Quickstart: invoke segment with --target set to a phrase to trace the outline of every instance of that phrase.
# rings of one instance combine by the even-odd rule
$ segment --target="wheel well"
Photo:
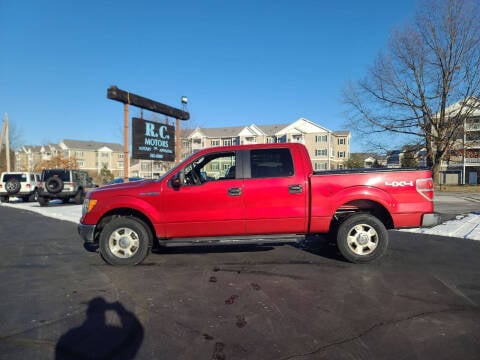
[[[384,206],[377,202],[370,200],[365,200],[355,200],[342,205],[336,211],[334,215],[330,224],[330,230],[334,229],[336,225],[340,223],[353,214],[358,213],[368,213],[377,218],[384,224],[387,229],[391,229],[394,228],[393,220],[389,212]]]
[[[107,213],[101,218],[97,225],[95,229],[95,233],[94,237],[96,242],[98,242],[98,238],[99,234],[105,225],[114,218],[123,216],[128,217],[136,218],[140,220],[145,223],[149,230],[152,236],[152,241],[155,242],[156,238],[155,231],[153,225],[148,217],[141,212],[130,208],[118,208]]]

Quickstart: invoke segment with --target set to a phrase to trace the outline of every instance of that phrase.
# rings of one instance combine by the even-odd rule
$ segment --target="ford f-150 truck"
[[[159,179],[138,181],[101,187],[89,192],[86,197],[78,229],[87,249],[98,250],[106,262],[115,265],[134,265],[142,262],[154,245],[174,246],[206,244],[245,244],[276,243],[300,241],[310,234],[327,234],[335,240],[341,254],[350,262],[365,263],[380,258],[388,248],[388,229],[438,225],[441,216],[433,212],[434,187],[430,170],[346,170],[314,172],[307,149],[301,143],[278,144],[246,145],[208,148],[194,153]]]

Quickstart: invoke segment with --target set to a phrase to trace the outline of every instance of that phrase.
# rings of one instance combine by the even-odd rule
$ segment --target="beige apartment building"
[[[350,153],[350,140],[351,136],[349,131],[331,131],[307,119],[301,118],[290,124],[268,125],[255,125],[220,128],[199,128],[192,130],[182,130],[181,136],[182,146],[182,159],[199,149],[226,145],[298,142],[304,144],[309,152],[314,170],[342,169],[344,161],[348,160]],[[88,171],[93,178],[105,166],[117,177],[123,177],[124,158],[123,145],[114,143],[107,143],[91,141],[70,140],[66,139],[57,144],[52,144],[40,146],[23,146],[16,151],[16,161],[15,168],[19,171],[32,171],[35,165],[44,160],[48,160],[60,154],[63,158],[75,158],[80,169]],[[158,178],[175,164],[158,161],[130,159],[129,176],[148,178]]]
[[[305,118],[301,118],[290,124],[266,125],[252,125],[240,127],[210,128],[200,128],[182,131],[182,158],[197,150],[217,146],[252,144],[297,142],[305,145],[309,152],[314,170],[330,170],[343,169],[344,163],[350,157],[350,145],[351,133],[347,131],[332,131]]]
[[[101,169],[105,166],[116,176],[123,176],[124,157],[123,146],[119,144],[90,141],[70,140],[65,139],[58,144],[52,144],[40,146],[22,146],[16,152],[16,160],[15,167],[17,171],[32,171],[35,165],[45,160],[49,160],[56,156],[60,155],[64,158],[75,158],[80,169],[88,171],[93,176],[99,173]]]

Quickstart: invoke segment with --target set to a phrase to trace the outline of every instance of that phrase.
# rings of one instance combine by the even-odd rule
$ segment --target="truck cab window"
[[[214,153],[204,157],[198,158],[184,168],[185,178],[185,185],[200,185],[206,182],[213,181],[233,179],[237,178],[236,169],[236,152],[222,152],[220,153]]]
[[[286,177],[291,176],[294,174],[292,157],[289,149],[285,148],[278,148],[270,149],[252,150],[250,154],[251,178]]]

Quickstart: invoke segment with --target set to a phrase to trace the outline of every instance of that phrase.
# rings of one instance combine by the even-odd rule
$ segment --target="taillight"
[[[31,186],[31,184],[27,183],[26,186],[28,188],[32,187]]]
[[[431,178],[426,178],[424,179],[417,179],[416,182],[416,188],[417,192],[421,194],[423,196],[429,201],[433,201],[434,195],[434,186],[433,179]]]

